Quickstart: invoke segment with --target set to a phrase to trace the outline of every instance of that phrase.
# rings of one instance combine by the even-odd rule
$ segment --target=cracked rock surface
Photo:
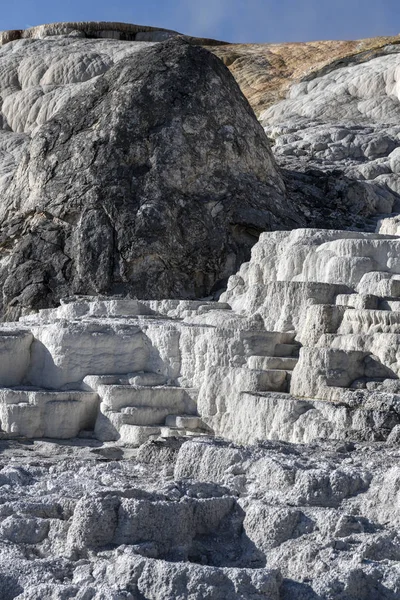
[[[50,600],[72,598],[97,600],[122,599],[216,599],[289,600],[312,599],[372,600],[379,598],[394,600],[400,594],[400,554],[398,496],[398,447],[388,445],[323,442],[304,446],[272,441],[247,448],[212,439],[181,441],[174,459],[165,451],[177,444],[174,440],[150,441],[138,450],[79,439],[68,441],[0,441],[0,580],[3,600]]]
[[[399,48],[396,44],[382,48],[382,55],[372,55],[363,62],[358,62],[356,56],[344,63],[339,63],[305,77],[289,89],[286,99],[261,112],[260,118],[268,135],[274,140],[274,153],[278,162],[283,168],[289,196],[292,200],[297,197],[300,211],[313,215],[320,202],[326,202],[326,211],[320,220],[315,221],[317,226],[324,227],[324,220],[331,218],[333,199],[339,212],[370,216],[376,213],[389,214],[399,212],[399,172],[398,163],[400,132],[398,125],[399,109],[399,86],[398,77],[400,61]],[[371,218],[370,223],[358,223],[354,220],[352,227],[373,231],[378,223]],[[393,224],[391,230],[398,231]]]
[[[205,296],[244,261],[260,230],[281,227],[293,227],[302,222],[285,198],[283,182],[270,152],[268,140],[228,69],[213,54],[177,38],[158,44],[95,39],[91,40],[64,36],[41,40],[21,39],[0,48],[0,92],[2,97],[0,138],[2,179],[0,281],[3,288],[3,315],[10,319],[29,309],[53,306],[62,296],[72,293],[131,293],[138,297],[156,298]]]

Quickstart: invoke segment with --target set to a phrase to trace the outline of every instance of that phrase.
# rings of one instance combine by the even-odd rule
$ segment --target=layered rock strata
[[[88,427],[100,441],[118,440],[138,446],[149,437],[214,433],[241,443],[253,443],[259,439],[281,439],[294,442],[308,442],[319,438],[365,440],[386,440],[400,425],[398,342],[399,324],[400,268],[398,263],[399,237],[342,231],[298,230],[263,234],[253,250],[252,257],[229,282],[228,289],[219,301],[153,301],[77,299],[63,303],[59,309],[45,310],[4,327],[2,338],[5,353],[12,356],[13,370],[4,363],[1,409],[4,433],[32,437],[43,435],[44,421],[40,406],[48,402],[52,408],[45,431],[52,437],[70,437],[63,430],[66,411],[70,410],[75,434]]]
[[[385,439],[399,429],[398,360],[399,307],[398,296],[399,267],[398,262],[399,238],[395,236],[340,231],[298,230],[290,233],[282,232],[263,234],[254,249],[250,263],[243,265],[238,274],[230,279],[227,292],[220,299],[229,303],[236,312],[248,318],[261,317],[267,329],[291,333],[300,350],[294,348],[290,354],[300,356],[291,366],[293,370],[287,390],[291,394],[255,393],[237,385],[231,394],[214,370],[202,396],[202,417],[221,434],[245,443],[265,438],[307,442],[320,438],[351,439]],[[259,358],[249,358],[249,366],[279,364],[261,356],[270,353],[264,350]],[[283,370],[285,363],[283,358],[279,365]]]
[[[201,420],[198,410],[199,389],[206,382],[208,369],[231,370],[247,389],[286,389],[286,374],[278,369],[265,369],[256,365],[254,369],[247,369],[246,361],[266,348],[287,353],[291,351],[293,334],[266,332],[261,318],[243,318],[233,313],[227,304],[205,301],[140,301],[117,299],[94,300],[89,298],[63,303],[59,309],[40,311],[38,315],[21,318],[19,324],[5,324],[0,336],[3,352],[10,359],[3,363],[0,378],[1,425],[4,434],[13,436],[67,438],[72,437],[87,429],[86,435],[105,441],[117,440],[138,446],[149,437],[210,433],[210,428]]]

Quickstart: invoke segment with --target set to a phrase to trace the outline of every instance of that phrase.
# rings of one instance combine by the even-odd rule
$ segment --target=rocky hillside
[[[400,42],[400,36],[377,37],[351,41],[324,41],[270,44],[235,44],[222,41],[186,36],[175,31],[148,26],[107,22],[69,22],[46,24],[24,30],[12,30],[0,32],[0,45],[23,39],[41,39],[54,36],[70,36],[88,39],[102,39],[107,38],[126,41],[144,41],[153,42],[162,41],[181,34],[189,42],[198,45],[202,45],[219,57],[233,74],[257,116],[264,110],[285,97],[291,85],[307,78],[313,78],[318,74],[323,74],[338,67],[365,62],[373,58],[383,55]]]
[[[292,44],[238,45],[215,47],[211,48],[229,67],[252,105],[272,142],[275,158],[282,168],[288,195],[313,227],[357,227],[363,230],[374,230],[377,220],[364,218],[379,213],[398,212],[399,184],[397,158],[399,142],[399,106],[398,67],[400,63],[400,37],[396,36],[345,42],[319,42]]]
[[[0,190],[2,194],[0,244],[1,315],[9,319],[38,308],[55,306],[61,297],[76,294],[126,294],[142,298],[193,298],[218,292],[249,254],[261,231],[306,226],[368,228],[374,215],[395,211],[398,198],[395,156],[389,156],[397,147],[395,82],[388,95],[377,80],[374,89],[367,84],[371,72],[396,73],[397,55],[395,40],[383,39],[362,42],[244,46],[178,36],[176,32],[119,23],[70,23],[46,25],[22,31],[3,32],[1,37]],[[353,98],[364,98],[365,112],[352,114],[337,110],[346,100],[346,81],[358,81]],[[273,146],[277,166],[263,131],[227,69],[199,44],[211,50],[227,64],[258,113]],[[305,78],[310,82],[297,83],[289,92],[297,101],[283,101],[263,110],[285,94],[291,84]],[[375,88],[381,107],[379,113],[368,107]],[[331,87],[330,95],[318,93]]]
[[[2,182],[0,279],[3,291],[3,314],[10,318],[27,309],[51,306],[70,293],[121,293],[150,298],[205,296],[219,287],[246,258],[260,230],[304,224],[286,197],[284,185],[271,154],[267,138],[230,73],[217,58],[205,50],[176,38],[161,43],[89,39],[69,35],[39,39],[26,38],[5,44],[0,53],[3,76],[0,80],[2,99],[0,139]]]
[[[210,43],[205,46],[219,56],[232,72],[257,115],[279,101],[285,98],[291,86],[303,80],[313,79],[341,67],[363,63],[396,50],[395,46],[400,43],[400,36],[394,36],[370,38],[352,41],[324,41],[270,44],[225,44],[220,42],[216,45]]]
[[[400,470],[398,466],[400,435],[400,52],[397,38],[351,42],[242,46],[185,38],[172,31],[115,23],[67,23],[3,33],[0,51],[0,280],[4,321],[0,329],[0,600],[398,600],[400,596]],[[257,111],[258,120],[227,66]]]

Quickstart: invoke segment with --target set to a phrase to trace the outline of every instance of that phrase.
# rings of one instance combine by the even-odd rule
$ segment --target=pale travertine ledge
[[[114,39],[124,41],[142,41],[159,42],[181,34],[176,31],[163,28],[117,22],[62,22],[40,25],[23,30],[10,30],[0,31],[0,46],[21,39],[43,39],[48,37],[61,36],[66,36],[92,38]],[[205,38],[198,38],[184,35],[185,39],[194,44],[210,45],[217,46],[226,44],[226,42]]]
[[[61,22],[57,23],[45,24],[22,30],[10,30],[0,32],[0,46],[19,39],[43,39],[47,37],[66,35],[82,35],[82,37],[95,38],[107,38],[130,41],[160,41],[172,36],[179,35],[178,32],[161,28],[124,23],[116,22]]]
[[[70,432],[62,434],[67,402],[74,417],[74,435],[89,427],[98,440],[140,445],[148,438],[210,432],[239,443],[253,443],[258,440],[275,439],[306,443],[319,439],[387,440],[400,423],[400,356],[398,352],[400,329],[400,237],[347,231],[300,229],[289,232],[265,232],[253,249],[251,259],[231,278],[220,302],[167,300],[157,301],[83,298],[64,302],[58,309],[48,309],[20,319],[19,323],[4,325],[0,337],[5,357],[0,374],[0,408],[4,434],[29,436],[70,437]],[[46,410],[46,402],[52,407],[51,418]]]

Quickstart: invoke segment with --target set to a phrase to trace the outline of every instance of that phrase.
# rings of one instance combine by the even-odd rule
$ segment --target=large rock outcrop
[[[192,44],[205,44],[228,65],[257,112],[281,98],[292,82],[304,80],[289,90],[289,98],[260,115],[268,136],[275,139],[274,154],[283,171],[281,178],[259,125],[227,70],[212,55],[185,42],[176,32],[120,23],[60,23],[2,34],[0,54],[1,129],[0,192],[2,197],[0,279],[3,289],[0,311],[8,320],[37,308],[54,306],[62,296],[78,293],[187,298],[203,296],[217,290],[247,257],[261,230],[312,227],[375,229],[375,215],[400,209],[396,153],[398,148],[396,83],[398,58],[397,37],[356,42],[323,42],[311,44],[263,45],[245,47],[186,38]],[[326,113],[334,101],[345,107],[349,84],[356,90],[346,112]],[[372,109],[371,80],[379,97],[378,110]]]
[[[1,249],[0,282],[3,286],[3,312],[9,319],[28,309],[54,305],[61,296],[77,293],[121,293],[152,298],[205,296],[244,261],[260,230],[301,225],[285,198],[283,184],[270,152],[267,138],[234,80],[222,63],[207,51],[177,38],[149,47],[144,43],[62,37],[42,40],[21,40],[7,44],[1,49],[2,74],[0,86],[3,97],[0,141],[4,155],[1,218]]]
[[[400,191],[398,157],[400,140],[400,129],[398,123],[400,113],[399,86],[400,46],[388,45],[376,52],[328,65],[319,72],[309,74],[300,82],[290,88],[286,99],[261,112],[260,118],[268,135],[274,140],[274,153],[278,162],[285,170],[285,179],[288,184],[288,194],[293,202],[297,196],[300,205],[306,203],[311,212],[326,197],[328,216],[333,198],[346,211],[361,215],[398,212],[400,208]],[[323,219],[313,223],[319,227],[325,227]]]

